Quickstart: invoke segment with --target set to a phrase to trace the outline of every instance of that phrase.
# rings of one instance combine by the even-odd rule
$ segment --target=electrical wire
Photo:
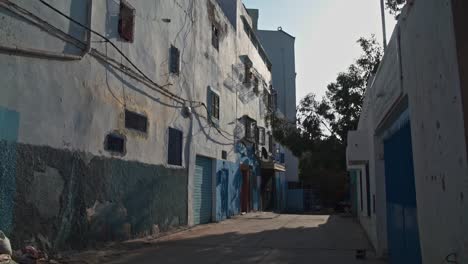
[[[102,43],[108,43],[139,73],[136,73],[126,66],[103,54],[95,49],[90,50],[90,54],[99,59],[122,71],[133,78],[141,82],[149,82],[151,85],[156,87],[160,93],[168,97],[181,104],[190,103],[192,107],[204,107],[209,117],[209,110],[205,103],[198,101],[188,100],[175,94],[164,88],[173,84],[160,85],[150,78],[134,63],[109,39],[100,33],[81,23],[70,17],[43,0],[37,0],[41,3],[58,14],[103,39]],[[53,34],[64,40],[80,48],[86,47],[86,43],[66,33],[47,22],[41,19],[32,13],[7,0],[5,2],[5,3],[19,10],[23,13],[22,16],[27,15],[40,22],[41,23],[34,22],[35,25],[47,31],[47,27],[52,28]],[[236,136],[210,123],[206,117],[208,123],[222,136],[227,140],[231,140],[236,137]],[[225,135],[227,135],[234,138],[230,138]]]
[[[181,101],[184,103],[193,103],[198,104],[206,109],[207,113],[209,113],[208,109],[205,103],[197,101],[188,100],[175,94],[164,88],[166,86],[170,85],[170,84],[162,86],[158,84],[150,78],[136,65],[109,39],[100,33],[94,30],[78,21],[67,15],[50,4],[43,0],[37,0],[41,3],[58,14],[74,23],[83,28],[105,40],[105,42],[109,43],[122,57],[146,79],[158,88],[162,90],[166,95],[172,97]],[[226,137],[225,134],[229,136],[235,137],[235,136],[226,131],[221,130],[218,126],[212,125],[217,130],[220,135],[229,140],[231,140],[231,138]],[[126,67],[122,65],[123,69]]]
[[[192,101],[188,100],[177,95],[164,88],[164,86],[158,84],[150,78],[130,59],[109,39],[100,33],[94,30],[78,21],[67,15],[50,4],[43,0],[37,0],[41,3],[58,14],[74,23],[79,26],[98,36],[103,39],[113,47],[123,58],[145,78],[149,81],[154,85],[168,94],[172,97],[184,102],[199,103],[201,102]]]

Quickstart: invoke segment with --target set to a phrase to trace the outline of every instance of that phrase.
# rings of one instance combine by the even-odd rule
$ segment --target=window
[[[171,128],[169,128],[168,152],[168,164],[173,165],[182,166],[182,150],[183,136],[183,132],[177,129]]]
[[[277,107],[277,93],[276,91],[272,89],[271,92],[270,97],[269,95],[268,105],[270,110],[272,111],[276,111]]]
[[[251,83],[252,75],[253,75],[252,72],[252,65],[250,63],[246,63],[245,66],[245,73],[244,84],[249,84]]]
[[[227,152],[226,151],[222,151],[222,154],[221,155],[223,160],[226,160],[227,158]]]
[[[140,132],[147,133],[148,124],[148,120],[146,116],[130,111],[126,109],[125,112],[125,127],[129,129],[135,130]]]
[[[212,27],[212,43],[213,47],[217,50],[219,50],[219,30],[214,24]]]
[[[258,143],[263,146],[265,145],[265,139],[266,135],[265,128],[261,127],[259,127],[259,138]]]
[[[120,5],[119,21],[118,26],[118,30],[120,37],[124,40],[128,42],[133,42],[134,40],[135,15],[135,9],[131,6],[124,0],[121,0]]]
[[[106,136],[105,143],[105,150],[111,152],[115,153],[124,154],[125,152],[125,138],[122,136],[115,134],[109,134]]]
[[[270,153],[273,153],[274,146],[273,137],[269,132],[268,139],[268,149]]]
[[[370,184],[369,166],[369,164],[366,164],[366,192],[367,210],[367,216],[370,217],[371,217],[371,201]]]
[[[250,141],[254,142],[256,139],[256,134],[257,128],[255,120],[252,119],[247,117],[246,119],[245,117],[245,138]]]
[[[260,135],[259,127],[255,127],[255,143],[257,144],[259,143],[259,139]]]
[[[362,176],[362,172],[360,172],[359,175],[360,191],[360,201],[361,213],[364,209],[363,200],[363,189]]]
[[[256,77],[253,77],[253,81],[254,81],[253,85],[253,89],[254,93],[258,94],[259,92],[259,81],[258,77],[254,76]]]
[[[209,88],[208,91],[208,106],[210,118],[212,121],[216,121],[219,120],[220,114],[220,108],[219,110],[220,103],[220,99],[218,94],[217,94]]]
[[[180,53],[179,49],[174,46],[171,46],[170,51],[170,72],[175,74],[179,74],[180,70]]]

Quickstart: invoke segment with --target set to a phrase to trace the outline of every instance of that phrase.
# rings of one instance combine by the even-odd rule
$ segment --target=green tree
[[[323,202],[331,204],[342,198],[336,195],[337,190],[344,190],[346,182],[346,173],[345,152],[347,135],[348,131],[357,129],[358,124],[368,80],[377,70],[383,55],[382,49],[373,35],[370,39],[361,38],[357,41],[363,50],[363,54],[344,72],[338,74],[335,82],[330,83],[327,87],[326,96],[319,101],[315,94],[310,94],[302,99],[298,107],[297,123],[295,124],[276,117],[271,116],[273,130],[276,141],[289,148],[296,156],[300,157],[300,176],[301,180],[314,183],[320,187]]]
[[[406,0],[386,0],[385,5],[386,3],[386,7],[390,12],[392,14],[396,16],[394,17],[398,17],[398,16],[401,12],[402,9],[406,3]]]

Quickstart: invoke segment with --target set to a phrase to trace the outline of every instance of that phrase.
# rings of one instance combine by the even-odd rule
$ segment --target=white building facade
[[[45,1],[0,1],[0,68],[2,72],[0,98],[0,200],[0,228],[10,235],[15,243],[41,235],[55,248],[70,246],[84,246],[91,241],[104,241],[125,239],[153,234],[178,226],[220,221],[241,212],[261,209],[260,188],[261,161],[270,161],[272,156],[265,117],[271,106],[271,64],[262,48],[251,35],[252,22],[241,1],[127,1],[121,0],[93,1],[69,0],[57,2]]]
[[[273,86],[277,94],[277,111],[278,115],[284,117],[290,122],[296,123],[296,80],[295,57],[295,38],[280,28],[276,31],[262,30],[258,30],[258,35],[266,51],[274,66],[272,70],[272,74]],[[298,158],[294,156],[290,150],[284,147],[280,146],[279,160],[284,163],[287,171],[285,172],[287,182],[299,182],[299,174],[298,167],[299,165]]]
[[[347,161],[354,186],[354,210],[378,253],[389,258],[389,263],[468,263],[468,204],[465,197],[468,192],[468,162],[467,158],[468,142],[468,107],[466,72],[468,66],[467,33],[464,29],[467,22],[468,5],[462,1],[410,0],[402,13],[377,74],[371,81],[367,90],[363,109],[357,130],[348,133]]]

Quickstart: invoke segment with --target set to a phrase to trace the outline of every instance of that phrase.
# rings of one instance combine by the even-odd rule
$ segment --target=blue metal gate
[[[411,130],[409,120],[400,125],[399,129],[384,142],[385,168],[387,208],[387,230],[388,236],[389,258],[391,264],[415,264],[422,263],[421,257],[417,215],[415,181],[413,163],[411,135]]]
[[[194,182],[193,189],[193,214],[194,224],[203,224],[211,222],[212,218],[212,199],[213,195],[212,190],[213,189],[212,182],[212,160],[208,158],[197,156],[196,161]]]

